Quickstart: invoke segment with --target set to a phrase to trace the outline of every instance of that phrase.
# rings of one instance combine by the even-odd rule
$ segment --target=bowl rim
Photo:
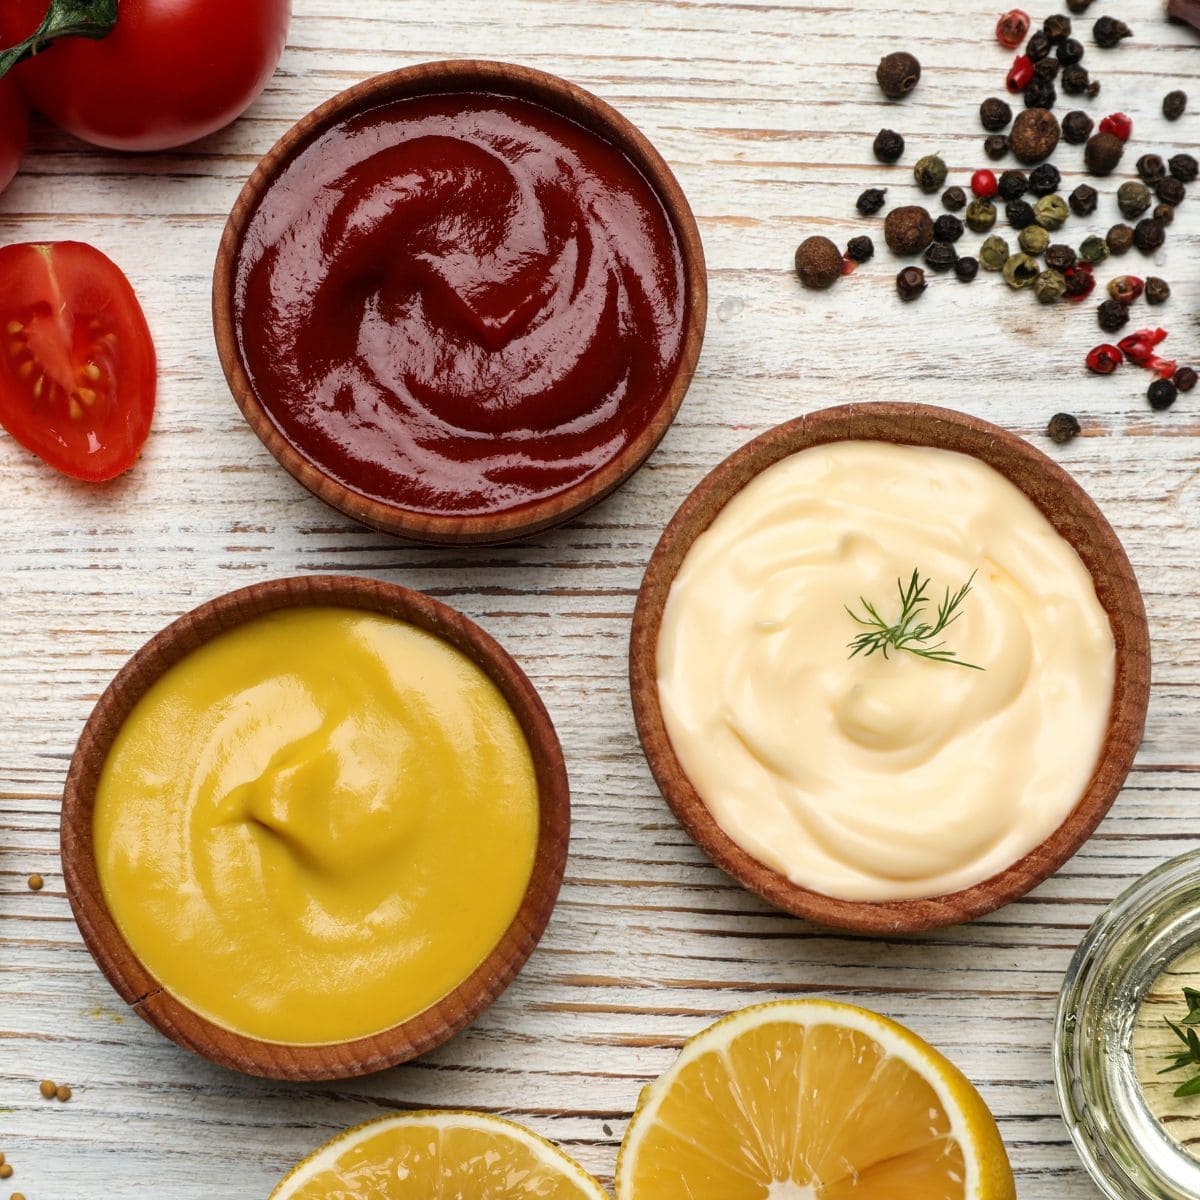
[[[703,246],[692,209],[671,168],[638,127],[609,104],[572,82],[528,66],[483,59],[450,59],[419,64],[372,76],[328,99],[292,125],[258,163],[235,200],[222,234],[213,275],[212,314],[217,351],[230,390],[248,424],[281,466],[308,490],[334,508],[368,526],[406,539],[443,545],[504,543],[562,523],[603,499],[638,469],[659,443],[677,415],[694,374],[702,346],[707,314],[707,276]],[[362,495],[338,481],[291,444],[279,431],[253,389],[240,352],[234,303],[238,257],[242,239],[264,193],[293,154],[341,120],[357,112],[410,96],[482,91],[531,100],[575,121],[625,154],[639,170],[661,202],[677,238],[685,280],[685,314],[679,362],[646,429],[599,470],[560,493],[499,513],[469,516],[424,513]]]
[[[651,557],[635,604],[629,664],[635,723],[650,769],[665,799],[686,831],[718,867],[776,907],[818,924],[873,935],[914,933],[975,919],[1017,899],[1049,877],[1081,847],[1113,804],[1132,766],[1145,723],[1150,681],[1149,633],[1141,593],[1123,545],[1095,503],[1064,469],[1018,435],[965,413],[924,404],[885,401],[843,405],[813,412],[769,429],[724,459],[693,489],[664,531]],[[656,672],[657,641],[667,594],[686,553],[728,501],[759,473],[787,456],[815,446],[843,440],[869,440],[956,450],[980,459],[1010,480],[1032,501],[1087,565],[1113,632],[1116,651],[1113,698],[1105,740],[1092,778],[1070,814],[1044,841],[1001,872],[966,889],[930,898],[890,901],[856,901],[837,898],[800,886],[743,850],[721,829],[680,766],[667,734],[659,702]]]
[[[570,830],[569,783],[562,752],[552,721],[537,691],[517,663],[489,634],[461,613],[424,594],[393,584],[354,576],[316,575],[272,579],[215,597],[168,624],[131,656],[101,695],[86,722],[73,755],[64,790],[60,831],[62,869],[68,898],[85,944],[102,972],[127,1005],[172,1041],[222,1066],[248,1074],[285,1080],[322,1080],[354,1077],[403,1063],[438,1046],[476,1019],[516,977],[542,936],[555,905],[565,868]],[[515,715],[531,750],[539,796],[539,833],[532,873],[518,912],[490,954],[466,979],[429,1009],[374,1035],[325,1044],[281,1044],[233,1032],[197,1013],[170,994],[141,962],[123,937],[103,897],[95,858],[92,826],[96,789],[107,756],[126,717],[152,684],[186,656],[220,634],[269,613],[308,606],[345,607],[394,617],[436,635],[466,655],[494,682]]]

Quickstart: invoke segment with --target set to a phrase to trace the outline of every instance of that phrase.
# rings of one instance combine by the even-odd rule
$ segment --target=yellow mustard
[[[475,664],[446,642],[403,621],[350,609],[315,606],[265,615],[221,635],[173,666],[138,702],[113,744],[98,785],[94,820],[95,852],[104,897],[127,943],[164,987],[189,1008],[230,1030],[276,1043],[321,1044],[377,1033],[426,1010],[467,978],[497,944],[519,908],[532,871],[538,831],[538,798],[530,750],[514,714],[495,685]]]

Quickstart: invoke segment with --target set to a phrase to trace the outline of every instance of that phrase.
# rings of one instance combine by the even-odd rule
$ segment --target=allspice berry
[[[922,253],[934,239],[935,232],[933,219],[926,209],[920,206],[902,206],[889,212],[884,223],[884,236],[890,251],[900,256],[912,256]]]
[[[833,285],[841,277],[843,265],[842,253],[834,242],[824,236],[812,236],[801,243],[795,254],[795,272],[804,286],[812,289],[823,290]]]
[[[1085,163],[1089,172],[1097,176],[1107,176],[1117,167],[1123,155],[1124,143],[1115,135],[1104,130],[1090,137],[1085,148]]]
[[[1060,128],[1058,120],[1049,110],[1042,108],[1027,108],[1016,117],[1009,135],[1010,148],[1019,160],[1026,164],[1038,163],[1049,157],[1055,150],[1060,140]]]
[[[921,67],[915,56],[907,52],[894,52],[882,57],[876,72],[876,79],[883,93],[890,99],[901,99],[909,94],[915,87],[920,79]]]

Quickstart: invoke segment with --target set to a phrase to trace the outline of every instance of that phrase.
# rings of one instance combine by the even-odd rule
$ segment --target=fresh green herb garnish
[[[1187,1049],[1175,1056],[1174,1062],[1157,1073],[1164,1074],[1177,1070],[1185,1066],[1200,1066],[1200,1039],[1194,1026],[1200,1025],[1200,991],[1186,987],[1182,989],[1188,1012],[1177,1024],[1164,1016],[1167,1024]],[[1174,1096],[1182,1098],[1200,1094],[1200,1072],[1175,1090]]]
[[[930,580],[920,578],[918,569],[914,569],[907,586],[899,577],[897,582],[901,611],[896,622],[887,622],[872,603],[860,595],[860,602],[868,616],[860,616],[846,605],[846,612],[855,622],[867,628],[848,643],[851,659],[861,653],[865,658],[879,651],[887,659],[891,650],[902,651],[935,661],[981,670],[986,668],[959,659],[955,650],[947,649],[939,637],[962,615],[960,608],[971,588],[976,572],[952,595],[947,587],[943,601],[938,606],[936,620],[932,623],[922,619],[928,600],[926,594]]]

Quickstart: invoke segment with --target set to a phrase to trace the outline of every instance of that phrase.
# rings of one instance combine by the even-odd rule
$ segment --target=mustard
[[[378,1033],[426,1010],[467,978],[495,947],[518,910],[531,875],[537,843],[538,799],[531,753],[513,711],[484,672],[450,644],[405,622],[356,610],[313,606],[265,615],[218,636],[169,669],[143,696],[124,723],[101,770],[94,815],[95,855],[104,898],[130,948],[169,993],[195,1012],[234,1032],[281,1044],[324,1044]]]

